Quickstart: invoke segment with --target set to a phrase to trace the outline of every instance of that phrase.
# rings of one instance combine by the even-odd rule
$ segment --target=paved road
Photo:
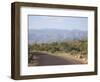
[[[38,52],[32,54],[35,55],[39,58],[36,60],[38,62],[37,66],[41,66],[54,65],[66,65],[77,64],[81,64],[83,63],[79,61],[72,58],[68,58],[70,57],[66,58],[68,57],[64,58],[58,56],[54,56],[50,54],[38,53],[40,52],[36,53]]]

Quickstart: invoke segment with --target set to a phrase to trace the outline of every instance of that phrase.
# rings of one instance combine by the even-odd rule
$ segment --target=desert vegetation
[[[88,54],[87,49],[87,40],[75,40],[73,41],[68,41],[58,42],[44,43],[34,43],[30,45],[28,45],[28,51],[29,53],[34,52],[44,52],[53,54],[57,54],[56,55],[60,53],[65,54],[65,57],[67,53],[68,54],[76,58],[81,59],[85,61],[87,61],[87,52]],[[32,55],[33,54],[29,54],[29,63],[31,61]]]

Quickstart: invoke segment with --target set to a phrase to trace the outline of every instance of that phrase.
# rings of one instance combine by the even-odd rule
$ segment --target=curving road
[[[34,61],[37,62],[37,66],[41,66],[54,65],[65,65],[78,64],[84,64],[82,62],[77,60],[70,57],[65,56],[67,57],[65,58],[63,58],[59,56],[55,56],[50,54],[42,53],[36,52],[32,53],[33,55],[37,56],[38,59]]]

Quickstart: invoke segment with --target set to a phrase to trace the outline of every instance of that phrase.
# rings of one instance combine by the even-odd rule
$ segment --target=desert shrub
[[[32,54],[29,53],[28,56],[28,63],[31,63],[32,59]]]
[[[71,55],[76,55],[78,52],[76,50],[72,50],[71,53]]]
[[[57,52],[57,51],[61,52],[59,51],[64,52],[74,54],[82,53],[80,54],[85,55],[87,54],[87,40],[76,40],[74,41],[69,41],[59,42],[45,43],[40,43],[42,44],[35,43],[28,46],[28,50],[29,52],[32,51],[47,51],[53,53]]]

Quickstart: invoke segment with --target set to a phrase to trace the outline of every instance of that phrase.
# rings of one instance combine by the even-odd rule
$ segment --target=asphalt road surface
[[[78,64],[82,64],[82,62],[77,60],[70,57],[65,56],[67,57],[65,58],[61,58],[63,57],[56,56],[49,54],[42,53],[36,52],[34,52],[33,55],[34,55],[38,58],[34,61],[37,62],[37,66],[41,66],[54,65],[65,65]]]

